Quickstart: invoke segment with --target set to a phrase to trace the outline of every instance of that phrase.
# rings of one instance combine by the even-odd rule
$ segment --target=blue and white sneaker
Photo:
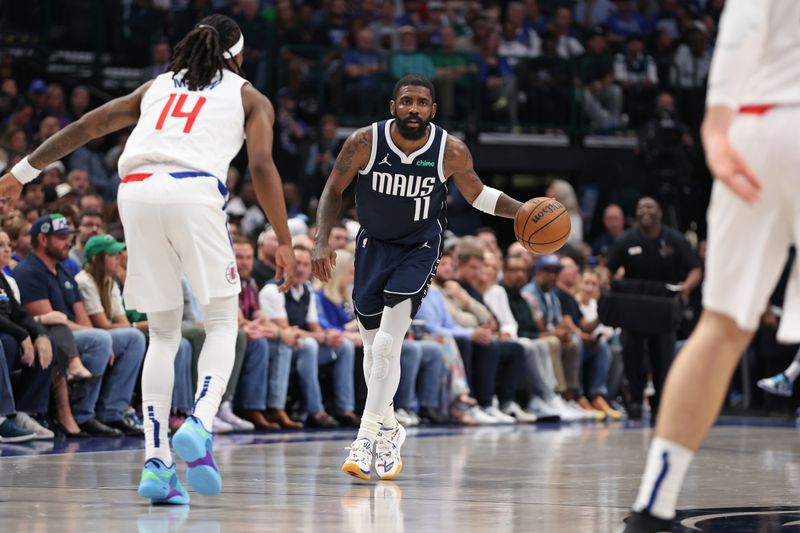
[[[187,476],[188,482],[195,491],[206,496],[215,496],[220,493],[222,484],[221,475],[212,454],[213,436],[211,432],[205,429],[201,421],[193,416],[189,416],[172,438],[172,444],[175,451],[186,462],[188,467]]]
[[[406,438],[406,429],[398,422],[394,429],[383,429],[378,433],[375,444],[375,469],[379,478],[383,480],[390,480],[395,478],[399,475],[403,468],[403,462],[400,454],[400,450]]]
[[[789,381],[785,374],[780,373],[769,378],[762,379],[757,382],[757,386],[764,391],[774,395],[785,397],[791,397],[793,389],[793,382]]]
[[[174,464],[168,468],[160,459],[153,458],[146,461],[142,471],[138,492],[140,496],[150,499],[152,504],[188,505],[190,501],[189,494],[179,481]]]

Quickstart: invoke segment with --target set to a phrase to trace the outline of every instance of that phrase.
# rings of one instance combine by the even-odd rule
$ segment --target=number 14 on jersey
[[[182,94],[177,98],[177,102],[173,108],[177,93],[171,93],[163,109],[162,110],[155,128],[157,130],[162,130],[165,122],[168,116],[187,119],[183,129],[183,133],[190,133],[196,119],[206,101],[206,97],[199,97],[190,112],[184,111],[184,106],[189,96],[186,94]]]

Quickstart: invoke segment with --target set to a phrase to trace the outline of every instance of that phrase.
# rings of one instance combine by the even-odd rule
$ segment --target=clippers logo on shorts
[[[235,264],[231,261],[226,268],[225,276],[227,281],[232,285],[235,285],[238,281],[238,273]]]
[[[391,127],[393,120],[389,120],[372,124],[373,144],[370,155],[370,165],[359,172],[356,188],[356,202],[359,219],[369,235],[379,240],[399,244],[414,244],[428,241],[435,242],[445,226],[446,188],[443,172],[447,132],[431,123],[427,143],[411,154],[404,154],[391,140]]]

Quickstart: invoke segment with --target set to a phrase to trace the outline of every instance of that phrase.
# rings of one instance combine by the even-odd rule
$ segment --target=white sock
[[[213,298],[210,303],[202,308],[204,318],[206,337],[198,361],[198,384],[193,413],[202,423],[206,431],[212,431],[214,418],[217,413],[228,383],[233,366],[235,355],[235,346],[238,329],[238,297],[236,295],[223,298]]]
[[[0,424],[2,424],[7,418],[6,416],[0,416]]]
[[[372,364],[373,360],[372,355],[372,347],[375,337],[379,330],[378,328],[368,330],[362,325],[360,321],[357,322],[364,346],[363,348],[364,354],[363,369],[366,383],[369,384]],[[393,429],[398,425],[394,413],[393,401],[385,411],[382,425],[382,429]]]
[[[800,374],[800,362],[794,360],[784,372],[784,374],[790,382],[794,383]]]
[[[365,438],[369,440],[371,443],[374,442],[381,427],[381,423],[384,415],[375,413],[365,410],[362,415],[361,422],[356,440]]]
[[[660,437],[655,437],[651,444],[645,469],[642,479],[638,495],[633,507],[633,511],[645,511],[656,517],[667,520],[674,518],[677,499],[687,470],[694,456],[692,451],[676,443]]]
[[[168,436],[170,410],[174,380],[174,361],[180,344],[182,309],[178,308],[169,311],[149,313],[148,318],[150,341],[143,365],[142,384],[142,402],[146,450],[146,459],[158,458],[168,467],[173,464]]]

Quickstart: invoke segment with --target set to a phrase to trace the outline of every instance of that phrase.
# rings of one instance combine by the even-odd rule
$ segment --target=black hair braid
[[[175,52],[170,68],[174,75],[183,70],[187,71],[183,78],[189,90],[198,90],[208,86],[218,74],[222,75],[223,69],[227,66],[232,66],[237,74],[244,75],[235,61],[229,61],[224,55],[239,39],[241,32],[237,24],[228,17],[220,15],[212,15],[205,18],[175,46]]]

